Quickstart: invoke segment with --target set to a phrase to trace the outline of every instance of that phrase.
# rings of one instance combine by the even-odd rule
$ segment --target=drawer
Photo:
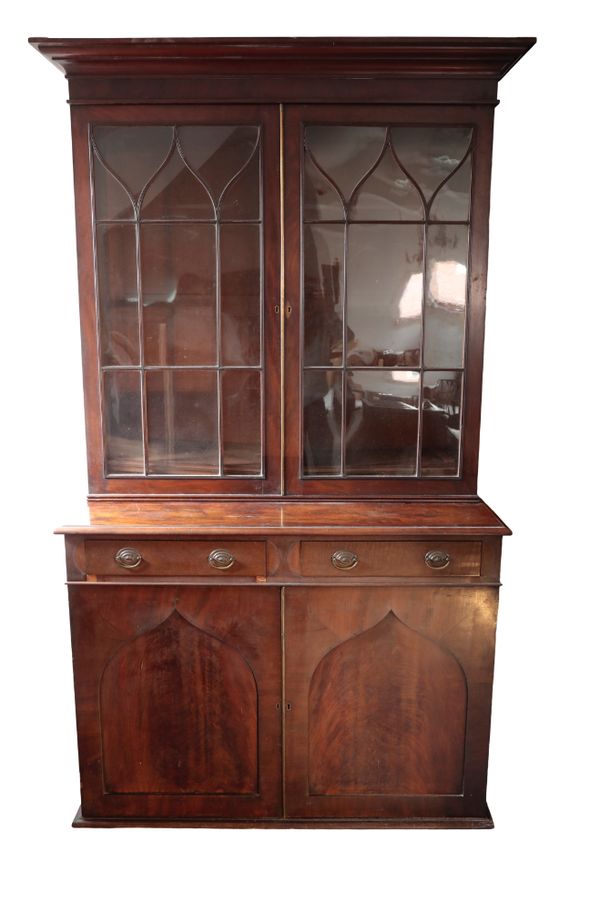
[[[89,540],[85,542],[86,571],[93,575],[130,576],[264,576],[266,571],[265,543],[253,541],[185,541],[133,540],[125,538],[121,540]]]
[[[370,542],[341,540],[336,542],[302,541],[300,549],[300,571],[305,576],[358,577],[394,576],[418,577],[479,576],[481,568],[481,543],[476,541],[386,541]]]

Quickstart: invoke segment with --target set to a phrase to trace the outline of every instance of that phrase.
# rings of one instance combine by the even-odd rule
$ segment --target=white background
[[[599,896],[595,869],[599,750],[596,732],[598,701],[598,473],[599,268],[597,48],[590,3],[443,2],[349,5],[348,0],[272,4],[225,0],[213,4],[169,2],[29,2],[4,4],[0,197],[2,237],[0,450],[2,483],[1,722],[0,814],[6,898],[191,897],[481,897]],[[501,83],[495,135],[480,494],[512,527],[515,535],[505,541],[488,794],[497,829],[490,832],[330,831],[72,830],[69,825],[78,805],[77,761],[62,541],[51,532],[60,523],[84,521],[86,488],[67,85],[58,72],[25,43],[28,35],[67,37],[156,36],[399,35],[538,36],[538,44]]]

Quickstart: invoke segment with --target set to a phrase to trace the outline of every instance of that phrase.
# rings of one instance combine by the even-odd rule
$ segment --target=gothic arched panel
[[[122,646],[107,664],[101,680],[100,699],[104,784],[108,793],[162,793],[257,794],[258,771],[257,750],[258,728],[257,686],[252,669],[237,650],[194,625],[176,611],[157,627]]]
[[[462,790],[467,694],[465,675],[456,658],[429,639],[408,627],[391,610],[378,624],[336,646],[322,658],[312,676],[309,693],[309,791],[311,795],[372,794],[460,794]]]

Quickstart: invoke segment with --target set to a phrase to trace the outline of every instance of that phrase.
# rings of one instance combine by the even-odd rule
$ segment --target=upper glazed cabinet
[[[441,98],[391,102],[308,105],[302,102],[184,103],[94,102],[94,98],[72,98],[90,485],[91,494],[155,494],[375,496],[476,495],[493,102],[472,97],[457,103],[444,87]],[[512,63],[527,48],[505,50]]]

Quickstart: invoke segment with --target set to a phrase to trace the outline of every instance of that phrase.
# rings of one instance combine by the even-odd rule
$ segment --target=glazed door
[[[332,107],[325,105],[288,107],[285,115],[286,367],[286,485],[289,493],[362,496],[475,493],[477,458],[492,112],[474,107]]]
[[[277,106],[75,107],[73,123],[89,461],[92,492],[242,494],[280,493],[279,162],[279,118]]]
[[[486,816],[485,789],[497,597],[495,589],[431,587],[362,587],[285,588],[285,727],[286,815],[296,818]]]
[[[235,819],[281,815],[281,706],[280,597],[278,588],[228,586],[214,587],[98,585],[70,586],[70,603],[78,726],[83,816],[115,816],[168,818],[209,817]]]

